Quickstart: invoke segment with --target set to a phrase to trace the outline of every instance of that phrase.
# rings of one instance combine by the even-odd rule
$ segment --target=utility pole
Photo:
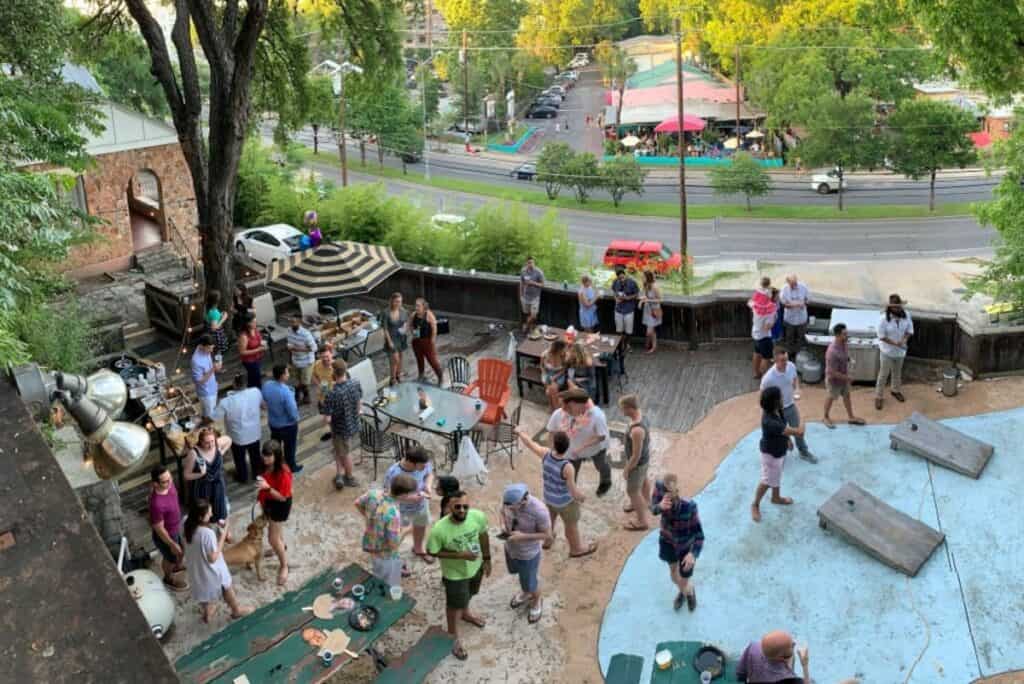
[[[468,108],[469,104],[468,93],[468,71],[469,67],[467,30],[462,29],[462,50],[463,72],[463,102],[464,124],[464,129],[468,137],[470,135],[468,123],[469,117],[469,113]]]
[[[740,80],[740,48],[738,43],[735,48],[735,69],[734,78],[735,82],[736,100],[735,114],[736,122],[736,133],[737,149],[739,149],[740,133],[740,111],[741,107]]]
[[[674,21],[676,37],[676,72],[677,112],[679,127],[679,187],[680,223],[680,251],[685,267],[688,253],[688,238],[687,207],[685,183],[685,152],[684,119],[684,97],[681,40],[681,21],[677,17]]]
[[[342,186],[346,188],[348,184],[347,167],[347,154],[345,134],[345,93],[344,89],[345,77],[345,61],[344,52],[342,50],[339,71],[339,151],[341,167],[342,181]]]

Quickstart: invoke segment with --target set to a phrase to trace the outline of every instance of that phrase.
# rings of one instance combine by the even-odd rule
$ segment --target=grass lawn
[[[671,218],[680,216],[678,203],[648,202],[634,198],[625,200],[617,209],[610,200],[589,200],[584,204],[579,203],[563,188],[563,195],[554,200],[549,200],[541,185],[524,183],[524,188],[511,188],[483,182],[434,176],[428,182],[422,173],[410,171],[405,175],[399,168],[381,167],[369,156],[366,167],[360,165],[357,154],[350,162],[350,171],[418,184],[444,190],[461,192],[554,208],[612,214]],[[692,219],[729,218],[782,219],[873,219],[957,216],[971,214],[971,202],[938,203],[934,212],[929,212],[927,206],[911,205],[880,205],[850,206],[840,213],[834,206],[785,205],[756,205],[748,213],[741,204],[705,204],[688,206],[688,217]],[[328,165],[336,169],[337,157],[324,154],[314,156],[309,148],[301,148],[297,154],[310,163]]]

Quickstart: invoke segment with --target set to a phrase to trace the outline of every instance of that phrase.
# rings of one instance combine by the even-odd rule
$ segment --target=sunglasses
[[[469,510],[470,506],[468,505],[453,505],[451,506],[452,510]]]

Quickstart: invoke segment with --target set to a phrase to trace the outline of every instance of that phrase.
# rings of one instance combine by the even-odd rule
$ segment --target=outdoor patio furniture
[[[317,655],[317,649],[303,640],[302,631],[310,626],[323,631],[340,629],[350,636],[349,651],[377,656],[373,646],[392,626],[413,609],[415,601],[407,592],[397,601],[388,596],[388,587],[356,563],[343,568],[328,567],[295,591],[290,591],[244,618],[234,621],[174,662],[180,680],[188,684],[217,681],[232,682],[243,675],[253,684],[269,682],[326,682],[351,662],[351,657],[343,652],[336,653],[331,664],[327,667]],[[337,611],[329,620],[321,620],[302,608],[311,605],[319,594],[332,594],[335,577],[343,581],[338,595],[350,595],[353,585],[362,584],[365,588],[365,597],[361,603],[375,608],[379,615],[372,628],[364,632],[350,627],[347,612]]]
[[[660,670],[655,665],[652,669],[650,684],[700,684],[700,674],[693,665],[697,652],[709,644],[699,641],[674,641],[657,643],[655,653],[667,649],[672,655],[673,666],[665,670]],[[714,681],[721,682],[736,682],[737,678],[735,672],[736,658],[727,658],[723,674]]]
[[[336,320],[338,316],[337,312],[333,307],[326,305],[321,305],[317,299],[313,299],[299,298],[300,311],[304,321],[318,322],[324,319]]]
[[[639,684],[641,679],[644,661],[644,657],[633,655],[620,653],[614,655],[611,660],[605,678],[606,684]]]
[[[394,435],[396,447],[396,455],[399,460],[404,458],[413,450],[417,448],[422,448],[422,444],[417,440],[395,431]]]
[[[268,348],[270,352],[271,360],[274,360],[273,345],[286,339],[288,334],[288,326],[278,324],[277,314],[272,295],[268,292],[255,297],[253,301],[254,320],[262,335],[269,340]]]
[[[374,684],[416,684],[424,681],[426,677],[438,664],[449,656],[454,643],[454,638],[439,626],[431,626],[413,646],[402,654],[398,659],[392,660],[374,681]]]
[[[467,386],[471,383],[472,371],[470,363],[466,357],[460,356],[453,356],[449,358],[447,365],[448,376],[450,380],[450,386],[453,391],[464,391]]]
[[[375,411],[370,415],[365,413],[360,415],[360,446],[361,456],[359,462],[355,465],[361,465],[365,457],[370,457],[373,462],[373,479],[376,480],[378,475],[378,461],[384,461],[389,464],[394,461],[396,452],[396,444],[395,435],[383,429]]]
[[[622,388],[622,377],[625,373],[625,362],[626,346],[623,335],[577,333],[577,339],[583,342],[586,349],[593,356],[596,381],[595,403],[606,405],[610,400],[609,377],[610,371],[608,361],[617,362],[620,373],[620,392]],[[523,396],[523,385],[535,385],[543,387],[540,369],[538,365],[541,357],[550,344],[550,340],[544,338],[534,339],[527,337],[517,345],[515,365],[517,384],[520,396]],[[565,330],[548,326],[548,336],[564,337]]]
[[[479,422],[491,425],[497,425],[505,415],[505,408],[511,396],[511,390],[508,383],[512,373],[512,363],[499,359],[484,358],[478,361],[477,368],[477,378],[462,392],[470,397],[475,391],[483,401],[487,401],[487,407],[479,419]]]
[[[486,450],[484,455],[485,463],[489,464],[489,458],[492,453],[506,453],[509,458],[510,467],[514,470],[514,458],[519,446],[519,440],[514,430],[519,426],[522,407],[522,402],[513,410],[510,422],[501,421],[496,425],[491,433],[486,439],[485,446]]]

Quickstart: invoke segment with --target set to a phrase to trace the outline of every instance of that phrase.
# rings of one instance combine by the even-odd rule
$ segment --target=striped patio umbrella
[[[389,247],[344,241],[346,242],[324,242],[318,246],[293,254],[285,260],[277,260],[271,263],[266,276],[266,286],[304,299],[336,298],[367,293],[402,267]]]

